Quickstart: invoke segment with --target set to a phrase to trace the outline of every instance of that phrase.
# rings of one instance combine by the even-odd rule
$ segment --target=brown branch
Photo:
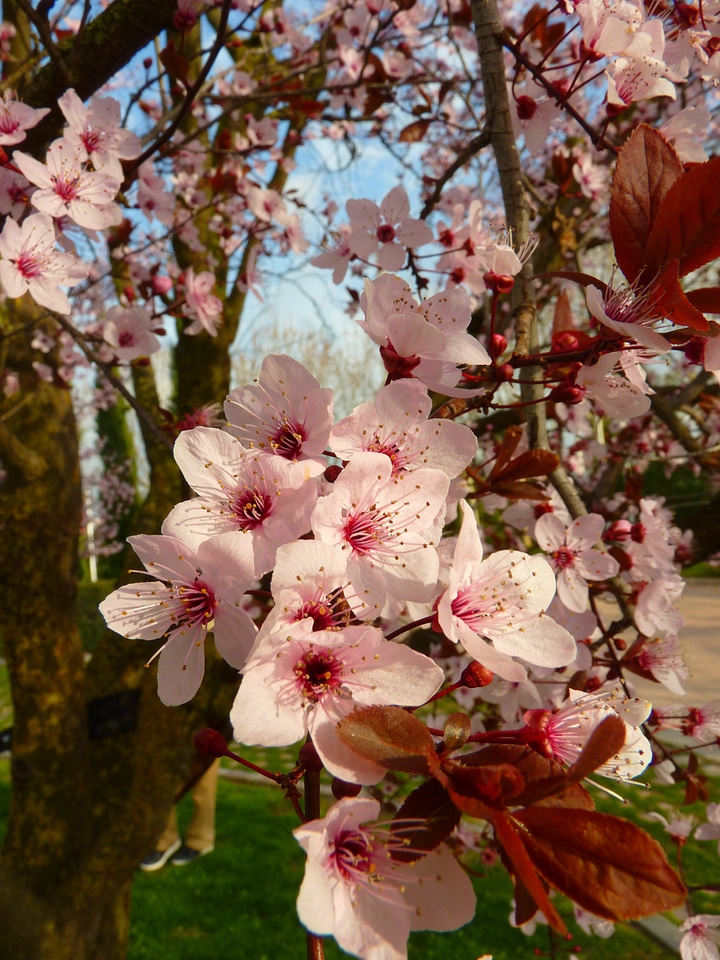
[[[487,129],[483,129],[480,133],[473,138],[458,154],[453,162],[435,182],[435,186],[432,193],[425,203],[420,215],[420,219],[426,219],[440,199],[444,187],[456,172],[468,163],[471,158],[491,143]]]

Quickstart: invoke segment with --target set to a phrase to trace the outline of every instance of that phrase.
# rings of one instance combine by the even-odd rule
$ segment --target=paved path
[[[679,635],[683,643],[689,675],[685,685],[687,702],[694,706],[700,706],[712,700],[720,700],[720,579],[689,579],[678,605],[687,623]],[[631,677],[636,685],[637,695],[646,698],[659,705],[665,705],[682,700],[660,684],[649,682],[637,677]]]

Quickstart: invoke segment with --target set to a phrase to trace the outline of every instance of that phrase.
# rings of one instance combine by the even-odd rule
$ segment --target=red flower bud
[[[206,728],[194,734],[193,739],[193,743],[197,752],[203,755],[215,758],[226,756],[229,754],[227,743],[224,738],[218,731],[211,728]]]
[[[338,778],[334,778],[331,785],[331,789],[334,797],[338,800],[345,798],[353,798],[358,796],[362,788],[361,784],[355,784],[344,781]]]
[[[473,688],[484,687],[491,683],[494,678],[494,673],[477,661],[473,661],[464,669],[461,675],[461,683],[468,688]]]

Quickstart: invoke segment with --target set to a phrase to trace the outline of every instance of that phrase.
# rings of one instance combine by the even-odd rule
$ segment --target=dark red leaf
[[[499,471],[493,470],[488,479],[493,486],[497,486],[496,481],[506,482],[537,477],[546,476],[557,468],[559,464],[559,457],[551,451],[537,449],[525,451],[512,460]]]
[[[647,263],[646,250],[649,238],[664,199],[672,186],[683,174],[683,166],[674,150],[658,131],[642,123],[634,130],[620,151],[612,181],[609,224],[617,262],[627,279],[632,283],[644,269]],[[657,264],[656,270],[671,257]]]
[[[679,262],[679,276],[684,276],[720,256],[720,156],[703,163],[691,166],[667,191],[648,237],[646,260],[648,278],[670,261],[676,258]]]
[[[492,495],[503,496],[511,500],[526,499],[536,501],[546,501],[550,498],[540,487],[529,481],[510,482],[506,483],[502,482],[490,485],[482,481],[476,481],[479,489],[468,495],[468,499],[479,498]]]
[[[594,803],[590,795],[584,787],[569,778],[567,769],[556,761],[542,756],[534,750],[523,745],[493,745],[463,757],[462,762],[471,766],[479,766],[490,764],[511,763],[521,774],[525,782],[523,790],[512,798],[512,805],[517,806],[539,805],[590,809],[594,809]]]
[[[709,324],[707,318],[692,303],[687,297],[679,281],[679,261],[674,259],[665,265],[657,279],[652,283],[651,292],[653,302],[663,315],[676,324],[689,327],[698,330],[708,330]]]
[[[493,826],[498,843],[501,844],[512,866],[513,875],[521,881],[526,891],[543,913],[551,926],[563,935],[567,933],[566,927],[549,898],[547,891],[525,847],[525,836],[519,832],[515,821],[503,813],[498,813],[493,820]]]
[[[446,762],[441,765],[446,778],[445,785],[454,801],[463,811],[475,816],[488,818],[487,811],[488,807],[500,808],[519,795],[524,787],[524,777],[513,764],[498,764],[478,766],[468,766],[461,762]],[[482,809],[482,813],[474,812]]]
[[[461,813],[452,801],[443,786],[436,780],[429,780],[413,791],[406,799],[398,811],[393,821],[393,831],[399,833],[409,850],[393,853],[393,859],[408,862],[418,859],[423,854],[412,851],[429,851],[434,849],[450,835],[460,821]],[[410,827],[402,826],[402,821],[419,818],[424,820],[423,824]]]
[[[520,442],[522,438],[523,432],[522,428],[515,425],[511,425],[506,430],[498,450],[494,464],[489,477],[491,481],[499,475],[507,464],[511,461],[512,456]]]
[[[159,54],[159,59],[171,77],[181,82],[186,88],[189,86],[188,77],[189,64],[185,57],[175,49],[173,41],[171,39],[167,45]]]
[[[704,314],[708,313],[715,314],[720,314],[720,287],[706,287],[704,288],[698,288],[690,291],[686,291],[685,295],[692,305]]]
[[[388,769],[427,775],[438,763],[433,739],[426,726],[410,713],[398,707],[386,706],[372,706],[357,709],[337,725],[338,736],[343,743],[359,755],[367,758]]]
[[[529,808],[513,814],[524,828],[523,843],[530,860],[547,882],[592,913],[611,920],[629,920],[681,906],[687,894],[682,881],[670,866],[660,845],[646,833],[628,821],[602,813],[577,809]]]

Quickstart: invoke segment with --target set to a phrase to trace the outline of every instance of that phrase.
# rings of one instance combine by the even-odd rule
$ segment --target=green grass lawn
[[[139,871],[133,888],[129,960],[224,960],[249,954],[255,960],[304,960],[305,938],[295,916],[295,900],[303,872],[303,853],[289,833],[298,821],[274,788],[219,781],[216,849],[212,854],[182,869],[169,865],[159,873],[145,874]],[[497,960],[529,960],[549,950],[549,934],[543,927],[530,939],[508,925],[512,885],[501,867],[493,867],[477,882],[478,908],[474,922],[454,935],[424,933],[412,934],[408,951],[411,960],[474,960],[488,952]],[[630,926],[620,925],[612,939],[604,941],[573,931],[573,941],[559,944],[559,958],[574,955],[573,947],[590,960],[662,960],[668,954]],[[9,772],[7,760],[0,760],[0,833],[6,818],[9,798]],[[338,960],[345,955],[330,940],[326,944],[327,960]],[[190,812],[190,799],[180,804],[180,825],[186,821]],[[708,857],[717,857],[715,844],[707,844]]]

